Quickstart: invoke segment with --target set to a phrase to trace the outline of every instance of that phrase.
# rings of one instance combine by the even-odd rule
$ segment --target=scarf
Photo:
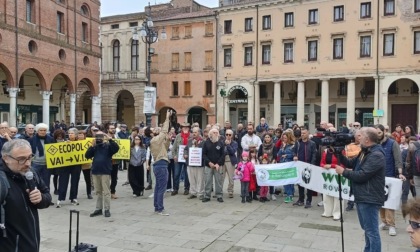
[[[272,140],[270,143],[263,142],[263,145],[262,143],[263,148],[262,150],[264,154],[267,154],[268,158],[267,162],[268,160],[269,164],[272,160],[273,158],[273,150],[274,144]]]
[[[190,132],[187,133],[181,132],[181,136],[183,143],[183,145],[187,145],[188,143],[188,139],[190,135]]]

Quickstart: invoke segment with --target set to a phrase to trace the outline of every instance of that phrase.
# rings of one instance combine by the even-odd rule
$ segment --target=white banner
[[[156,105],[156,88],[154,87],[146,86],[144,92],[144,98],[143,113],[146,114],[151,114],[155,113]]]
[[[185,158],[184,157],[184,150],[186,146],[187,145],[179,145],[178,160],[177,162],[186,162]]]
[[[257,183],[261,186],[276,186],[288,184],[291,184],[289,179],[284,176],[269,176],[270,173],[275,174],[284,169],[296,167],[298,171],[297,179],[297,183],[306,188],[314,191],[339,198],[338,175],[334,169],[326,169],[300,161],[292,162],[278,164],[262,165],[256,165]],[[400,208],[400,204],[402,189],[402,181],[399,179],[386,177],[385,180],[384,197],[388,197],[384,204],[383,208],[398,210]],[[340,176],[342,188],[342,198],[348,200],[353,200],[353,196],[349,197],[350,191],[351,181],[343,176]],[[282,182],[277,180],[282,180]]]
[[[189,148],[188,162],[188,166],[195,166],[199,167],[203,166],[202,163],[202,148],[190,147],[192,148]]]

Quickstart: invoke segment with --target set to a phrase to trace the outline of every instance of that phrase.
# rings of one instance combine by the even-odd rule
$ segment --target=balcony
[[[145,72],[141,71],[127,71],[125,72],[106,72],[102,73],[102,80],[107,81],[119,81],[128,80],[146,80],[146,77]]]

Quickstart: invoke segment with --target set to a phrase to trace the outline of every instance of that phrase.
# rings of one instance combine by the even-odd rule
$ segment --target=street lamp
[[[146,18],[143,22],[141,27],[137,27],[133,29],[133,40],[138,40],[142,39],[143,43],[147,44],[147,72],[146,70],[147,78],[147,86],[151,86],[151,58],[154,53],[154,49],[150,45],[158,41],[158,36],[159,32],[158,28],[154,27],[154,25],[151,16],[151,12],[150,1],[148,11]],[[151,127],[151,118],[152,114],[146,112],[146,125]],[[166,39],[166,32],[163,26],[161,33],[161,39]]]

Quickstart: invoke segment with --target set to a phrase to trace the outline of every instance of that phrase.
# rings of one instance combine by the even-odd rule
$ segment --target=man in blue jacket
[[[235,169],[238,162],[237,156],[236,155],[238,147],[238,146],[237,142],[233,140],[234,136],[234,134],[233,130],[229,129],[228,128],[225,132],[225,162],[223,174],[222,178],[222,182],[223,184],[227,173],[228,177],[228,186],[227,190],[229,195],[229,198],[233,198],[234,181],[233,178],[235,174]]]
[[[103,207],[105,211],[104,213],[105,217],[111,217],[110,208],[111,194],[110,187],[112,167],[112,156],[118,152],[119,148],[118,144],[105,134],[101,131],[98,131],[95,136],[95,138],[92,142],[92,146],[88,149],[85,155],[87,159],[93,158],[92,168],[91,169],[95,191],[97,196],[96,208],[94,212],[90,214],[90,217],[94,217],[102,214]]]
[[[339,159],[344,166],[352,169],[346,169],[339,165],[336,166],[336,172],[346,178],[350,179],[352,183],[351,189],[354,195],[359,221],[362,228],[365,232],[365,252],[374,252],[381,251],[381,240],[379,232],[378,219],[378,211],[383,206],[385,199],[385,170],[386,164],[385,153],[381,145],[378,144],[379,138],[376,129],[372,127],[365,127],[360,130],[360,142],[362,150],[356,158],[349,159],[343,155],[339,155]]]

